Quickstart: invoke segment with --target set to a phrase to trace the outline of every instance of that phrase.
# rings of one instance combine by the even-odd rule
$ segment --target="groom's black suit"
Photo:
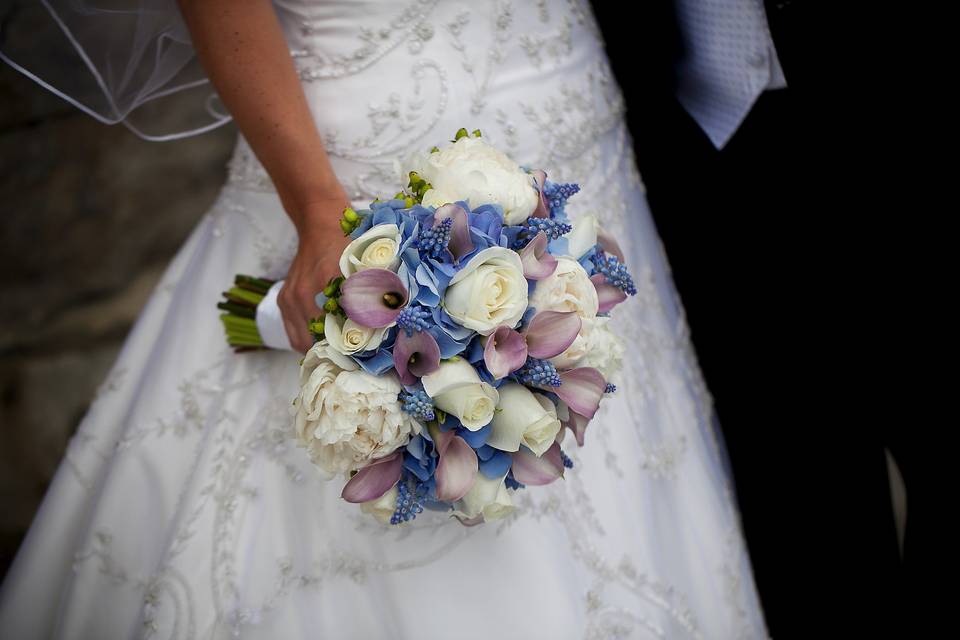
[[[851,8],[834,3],[822,15],[800,14],[799,2],[767,2],[768,21],[789,88],[763,93],[739,130],[720,152],[674,98],[674,67],[684,48],[671,1],[647,0],[632,4],[629,18],[614,3],[594,2],[614,71],[625,94],[630,128],[648,197],[690,324],[692,336],[727,442],[747,542],[770,633],[774,637],[834,637],[841,628],[860,633],[875,630],[890,638],[904,604],[903,575],[892,512],[884,448],[893,450],[910,489],[913,460],[898,440],[894,404],[884,400],[896,387],[874,363],[884,363],[870,330],[885,313],[878,294],[888,297],[901,276],[890,269],[878,285],[873,261],[885,252],[869,250],[877,236],[879,214],[902,204],[903,190],[883,181],[899,148],[887,84],[872,84],[877,69],[887,70],[878,38],[865,38]],[[907,535],[907,559],[914,550]]]

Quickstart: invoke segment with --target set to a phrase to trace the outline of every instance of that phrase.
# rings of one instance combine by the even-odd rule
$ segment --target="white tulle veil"
[[[172,140],[205,133],[230,121],[195,54],[190,36],[175,0],[0,0],[0,59],[101,122],[108,124],[121,123],[143,139],[154,141]]]

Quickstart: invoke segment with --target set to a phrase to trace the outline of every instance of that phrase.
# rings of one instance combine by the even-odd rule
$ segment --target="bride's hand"
[[[270,177],[286,211],[294,223],[300,236],[299,248],[278,300],[291,346],[304,353],[312,344],[307,322],[323,313],[315,304],[315,297],[338,272],[338,259],[347,242],[339,226],[339,220],[349,201],[336,177],[320,136],[276,12],[270,0],[239,2],[235,0],[177,0],[188,27],[197,55],[219,96]]]
[[[313,339],[308,329],[309,321],[324,314],[316,304],[315,296],[326,287],[330,279],[340,274],[339,259],[350,239],[344,236],[339,224],[344,208],[351,205],[346,195],[342,189],[326,198],[312,201],[300,215],[296,216],[299,239],[298,249],[278,297],[278,304],[283,316],[285,328],[292,347],[303,354],[313,345]]]

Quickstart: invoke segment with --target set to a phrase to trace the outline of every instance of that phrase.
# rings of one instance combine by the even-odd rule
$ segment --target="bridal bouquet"
[[[341,276],[331,281],[320,297],[326,315],[310,324],[317,341],[301,362],[300,390],[292,406],[297,440],[320,470],[347,478],[341,496],[385,523],[398,524],[412,519],[425,508],[448,510],[465,525],[503,517],[513,509],[510,491],[551,483],[574,465],[560,447],[568,428],[579,446],[603,396],[616,390],[610,380],[621,360],[623,345],[607,326],[611,309],[636,291],[616,242],[603,233],[596,218],[587,216],[570,223],[564,206],[580,187],[548,181],[544,172],[523,169],[475,133],[461,130],[451,144],[408,159],[409,186],[390,200],[375,200],[366,211],[346,210],[340,226],[353,239],[340,258]],[[288,345],[275,299],[280,283],[240,275],[221,306],[229,343],[239,349]]]

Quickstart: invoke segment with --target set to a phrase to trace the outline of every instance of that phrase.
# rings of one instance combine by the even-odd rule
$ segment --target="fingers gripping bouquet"
[[[341,496],[385,523],[398,524],[415,518],[424,508],[447,510],[466,525],[501,518],[513,510],[511,492],[552,482],[574,465],[559,447],[568,428],[579,446],[603,396],[616,390],[611,382],[624,348],[607,326],[610,310],[636,291],[615,242],[603,234],[595,217],[582,217],[573,225],[565,214],[565,203],[580,187],[549,182],[544,172],[523,169],[480,137],[461,130],[451,144],[410,160],[408,188],[389,201],[376,200],[365,211],[346,210],[341,225],[352,240],[340,259],[341,274],[323,290],[325,317],[310,324],[316,341],[301,363],[300,391],[293,404],[297,439],[320,470],[348,477]],[[229,342],[239,349],[278,346],[283,330],[274,301],[279,283],[240,276],[222,305]]]

